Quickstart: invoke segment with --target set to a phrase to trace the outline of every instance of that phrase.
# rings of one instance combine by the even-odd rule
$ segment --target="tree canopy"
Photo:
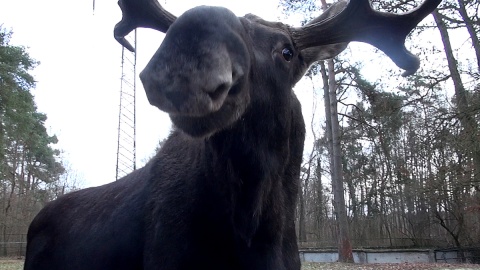
[[[480,135],[478,126],[480,119],[479,107],[480,49],[479,42],[480,32],[478,11],[480,4],[479,0],[447,0],[430,16],[425,19],[410,35],[408,45],[421,59],[421,69],[414,75],[401,80],[391,66],[381,65],[367,70],[350,57],[359,53],[343,54],[335,58],[335,65],[324,68],[335,73],[336,95],[341,133],[343,185],[350,233],[354,247],[453,247],[479,246],[480,238]],[[324,125],[316,125],[323,127],[318,132],[313,146],[306,145],[305,149],[312,151],[305,162],[303,172],[318,172],[302,174],[302,194],[298,212],[299,230],[304,246],[326,247],[336,245],[338,237],[334,201],[329,148]],[[314,12],[320,13],[317,1],[303,0],[281,0],[286,15],[307,12],[304,17],[309,20]],[[405,12],[419,5],[422,1],[372,0],[372,5],[379,10],[398,13]],[[308,74],[318,88],[329,81],[321,77],[322,70],[315,65]],[[363,62],[370,55],[378,62],[380,53],[372,51],[367,53],[363,52]]]
[[[24,47],[11,45],[10,40],[12,36],[12,32],[0,27],[0,180],[1,188],[0,199],[2,207],[0,214],[0,223],[3,242],[9,240],[9,237],[13,234],[26,232],[26,227],[36,213],[45,203],[58,195],[58,185],[65,170],[60,159],[60,151],[54,147],[58,140],[55,135],[49,135],[45,126],[47,116],[37,110],[31,90],[35,87],[35,79],[30,73],[39,63],[30,56]]]

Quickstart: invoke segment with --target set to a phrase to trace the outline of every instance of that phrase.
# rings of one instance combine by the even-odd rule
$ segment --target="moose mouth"
[[[239,86],[230,88],[225,98],[223,98],[223,102],[219,105],[218,109],[213,110],[206,114],[202,115],[190,115],[182,113],[168,113],[174,125],[190,136],[199,138],[200,137],[208,137],[216,131],[226,128],[236,122],[243,114],[248,106],[249,100],[249,94],[242,95]]]
[[[152,91],[151,95],[147,94],[151,104],[168,113],[174,125],[192,137],[208,137],[217,130],[222,129],[234,123],[244,112],[249,102],[249,97],[248,93],[243,93],[241,84],[238,81],[234,84],[224,84],[218,87],[213,91],[209,92],[203,91],[195,92],[189,91],[184,93],[181,88],[174,93],[170,92]]]
[[[205,116],[219,110],[225,102],[229,94],[231,87],[231,83],[223,83],[212,91],[207,91],[203,90],[192,91],[181,89],[173,91],[165,91],[163,97],[159,97],[160,100],[157,101],[149,99],[151,104],[172,115],[179,115],[197,117]]]
[[[142,72],[140,76],[150,104],[169,114],[174,125],[192,137],[204,137],[208,136],[217,130],[224,128],[230,125],[242,115],[249,103],[249,96],[248,91],[242,91],[243,87],[241,81],[243,76],[228,75],[229,80],[225,80],[212,90],[208,91],[206,87],[197,87],[193,89],[186,82],[189,80],[167,80],[162,76],[150,76]]]
[[[218,111],[227,103],[229,99],[234,99],[237,92],[237,84],[233,85],[230,83],[223,83],[212,91],[200,90],[191,90],[185,87],[174,87],[152,88],[145,86],[149,84],[144,84],[149,102],[161,110],[171,115],[194,117],[203,117]]]
[[[149,102],[163,111],[173,116],[194,117],[205,117],[218,111],[224,106],[230,104],[234,104],[238,94],[241,90],[242,86],[241,82],[245,80],[243,69],[237,65],[231,65],[229,60],[221,63],[220,59],[215,59],[216,65],[211,69],[203,69],[191,71],[188,76],[178,72],[173,72],[171,67],[163,67],[159,69],[148,66],[141,72],[140,77],[147,95]]]

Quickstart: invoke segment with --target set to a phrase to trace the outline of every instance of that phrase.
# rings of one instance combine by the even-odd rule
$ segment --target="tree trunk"
[[[465,0],[458,0],[459,6],[459,12],[464,22],[469,34],[472,41],[472,45],[474,49],[476,55],[478,72],[480,72],[480,41],[478,37],[474,26],[474,22],[468,16],[465,4]]]
[[[338,235],[339,262],[354,262],[351,243],[349,235],[348,222],[345,203],[343,183],[343,179],[341,147],[340,129],[338,120],[337,103],[335,75],[333,59],[327,60],[328,68],[328,87],[323,87],[329,91],[325,91],[325,100],[329,95],[329,106],[326,106],[326,118],[331,120],[331,134],[330,138],[331,146],[332,165],[331,169],[332,173],[332,186],[334,194],[334,202],[335,210],[337,213]],[[325,0],[321,0],[323,10],[325,11],[328,7]],[[327,104],[327,99],[324,103]]]
[[[328,82],[328,84],[324,84],[324,96],[327,127],[326,133],[330,152],[330,166],[332,181],[332,187],[334,195],[334,205],[335,215],[337,219],[338,247],[339,262],[353,262],[352,248],[349,235],[348,222],[346,211],[343,184],[343,175],[341,158],[340,129],[338,119],[335,74],[333,60],[328,60],[328,78],[323,62],[321,65],[323,79],[324,83]]]
[[[299,229],[298,234],[300,245],[301,245],[307,241],[306,237],[305,218],[305,201],[304,194],[303,190],[304,190],[303,184],[302,183],[301,188],[301,189],[299,193],[299,202],[298,213],[299,217],[298,228]]]
[[[316,165],[316,203],[315,207],[316,211],[315,216],[315,231],[318,233],[321,229],[325,219],[324,202],[325,204],[324,197],[322,179],[322,173],[321,175],[322,166],[321,162],[320,153],[318,153],[318,155]],[[318,234],[321,235],[321,233]]]
[[[341,150],[341,136],[339,123],[338,119],[336,91],[337,87],[335,80],[334,64],[333,60],[328,60],[328,71],[329,85],[331,121],[333,160],[333,171],[335,171],[335,178],[332,179],[332,183],[335,183],[333,191],[334,193],[334,203],[337,214],[339,239],[339,262],[353,262],[352,248],[349,235],[348,222],[345,203],[343,183],[342,155]]]

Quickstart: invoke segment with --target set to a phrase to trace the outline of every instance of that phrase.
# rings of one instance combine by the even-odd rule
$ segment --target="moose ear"
[[[319,46],[307,48],[301,51],[304,60],[307,65],[308,66],[312,65],[314,62],[322,60],[329,59],[333,58],[344,50],[345,50],[348,45],[348,43],[344,42],[346,43],[338,43],[329,45]]]

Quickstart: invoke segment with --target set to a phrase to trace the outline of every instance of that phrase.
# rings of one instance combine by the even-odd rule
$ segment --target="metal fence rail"
[[[25,256],[26,250],[26,242],[0,242],[0,253],[2,257],[21,257]]]
[[[467,263],[480,264],[480,247],[471,247],[467,248],[452,248],[438,249],[434,250],[435,254],[435,262],[456,263]]]

